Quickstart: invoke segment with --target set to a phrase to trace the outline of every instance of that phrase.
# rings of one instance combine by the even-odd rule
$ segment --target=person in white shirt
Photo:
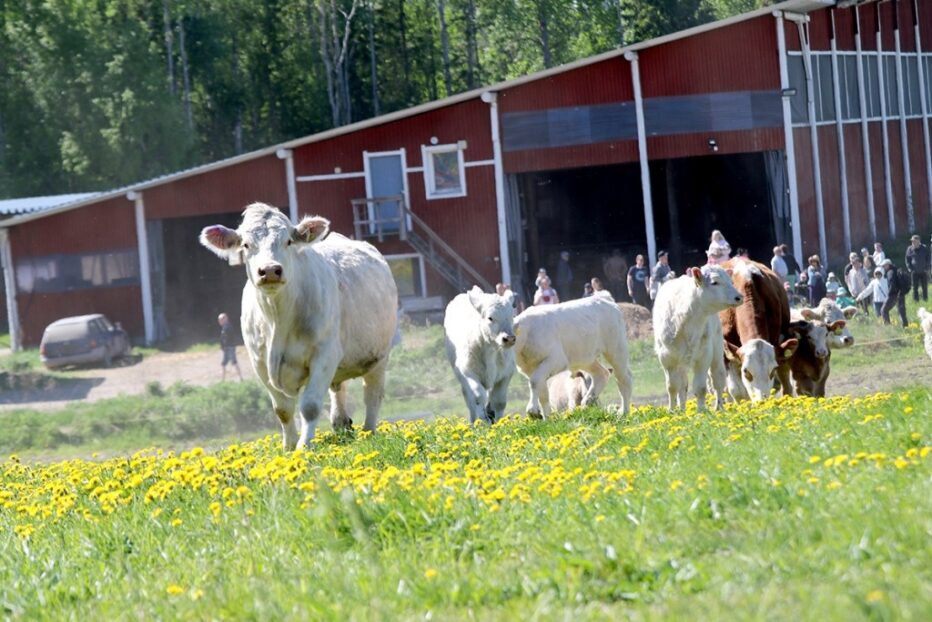
[[[558,294],[551,286],[550,278],[545,276],[540,279],[539,287],[534,296],[533,305],[539,305],[556,304],[560,302]]]
[[[883,248],[882,243],[878,242],[874,242],[874,252],[872,256],[873,261],[875,266],[881,266],[886,258]]]
[[[715,259],[714,263],[721,263],[728,260],[731,254],[731,249],[730,245],[719,230],[714,230],[711,235],[709,247],[707,251],[707,256]]]
[[[782,247],[778,245],[773,248],[773,256],[770,263],[771,265],[771,269],[778,275],[782,282],[787,282],[788,270],[787,264],[783,257],[783,251]]]
[[[872,295],[873,305],[877,316],[881,318],[881,310],[888,297],[889,289],[886,279],[883,274],[883,268],[876,268],[874,272],[874,277],[863,291],[858,295],[856,300],[860,302]]]

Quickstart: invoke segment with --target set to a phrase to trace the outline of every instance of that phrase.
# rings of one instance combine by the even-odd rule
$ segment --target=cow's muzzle
[[[499,340],[502,346],[506,347],[510,347],[514,346],[517,338],[513,335],[508,334],[504,334],[499,336]]]
[[[283,269],[281,265],[277,263],[270,263],[258,268],[257,272],[258,278],[258,284],[263,285],[279,284],[283,282]]]

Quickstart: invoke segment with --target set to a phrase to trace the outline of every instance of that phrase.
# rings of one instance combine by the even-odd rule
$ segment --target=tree
[[[327,89],[332,112],[333,126],[339,126],[351,123],[351,106],[349,97],[348,74],[347,70],[348,64],[349,42],[352,29],[352,21],[358,6],[358,0],[352,0],[348,9],[337,5],[337,0],[318,0],[317,5],[319,20],[321,56],[326,69]]]

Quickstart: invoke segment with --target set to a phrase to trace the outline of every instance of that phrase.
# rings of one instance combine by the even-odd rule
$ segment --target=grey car
[[[49,369],[71,365],[102,362],[105,366],[110,366],[113,360],[129,354],[131,346],[128,334],[119,325],[115,326],[102,313],[64,318],[56,321],[45,329],[40,346],[40,357],[43,364]]]

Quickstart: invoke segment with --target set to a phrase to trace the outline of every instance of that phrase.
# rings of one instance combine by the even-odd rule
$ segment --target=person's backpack
[[[898,289],[900,294],[904,296],[910,291],[911,287],[911,278],[909,273],[904,270],[896,270],[897,279],[897,283]]]

